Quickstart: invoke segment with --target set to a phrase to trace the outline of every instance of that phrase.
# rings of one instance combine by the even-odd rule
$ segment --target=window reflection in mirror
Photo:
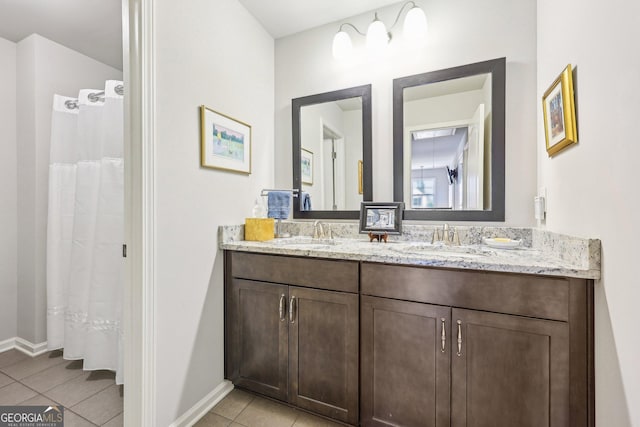
[[[301,165],[302,173],[302,191],[308,194],[310,210],[358,210],[363,196],[359,194],[358,163],[363,159],[362,114],[362,97],[354,97],[346,99],[304,106],[300,110],[301,149],[315,154],[311,156],[312,168],[307,164]],[[305,176],[305,172],[311,170],[313,174],[312,180]],[[301,156],[302,162],[309,161],[309,155]]]
[[[491,202],[490,186],[484,184],[490,182],[491,125],[491,74],[478,75],[419,86],[404,89],[404,166],[405,204],[411,209],[482,210],[490,206]]]

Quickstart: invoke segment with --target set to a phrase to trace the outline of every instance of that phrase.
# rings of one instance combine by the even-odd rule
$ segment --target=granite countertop
[[[403,236],[391,236],[388,243],[369,242],[366,236],[357,234],[357,227],[350,224],[331,224],[335,239],[312,239],[310,231],[311,224],[290,222],[286,230],[294,237],[269,240],[264,242],[243,241],[243,226],[222,226],[219,230],[219,245],[221,249],[248,252],[385,263],[409,265],[555,276],[589,279],[600,279],[600,241],[596,239],[583,239],[544,231],[539,229],[487,227],[458,227],[462,246],[431,244],[431,237],[434,227],[416,226],[408,230],[405,226]],[[496,249],[483,244],[482,237],[505,237],[518,238],[523,244],[515,249]]]

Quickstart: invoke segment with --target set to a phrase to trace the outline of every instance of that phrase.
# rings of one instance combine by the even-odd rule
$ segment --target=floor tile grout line
[[[84,372],[89,372],[87,371],[82,370],[82,372],[74,377],[69,379],[46,390],[37,393],[42,394],[43,394],[50,391],[55,388],[62,385],[74,380],[78,378],[84,374]],[[32,387],[30,387],[21,380],[17,380],[17,381],[26,386],[30,388]],[[27,377],[23,379],[30,378],[31,377]],[[33,374],[36,375],[38,374]]]
[[[109,384],[109,385],[101,389],[87,397],[80,401],[76,403],[69,407],[70,408],[76,407],[76,406],[85,401],[104,391],[110,387],[114,386],[112,385],[114,384]]]
[[[38,356],[31,356],[21,352],[20,351],[15,349],[10,349],[12,350],[6,350],[9,351],[14,350],[25,356],[25,357],[11,364],[0,367],[0,372],[4,369],[10,366],[12,366],[18,363],[22,362],[26,360],[29,360],[30,357],[32,359]],[[1,354],[5,352],[0,353]]]
[[[63,405],[62,405],[54,399],[53,399],[48,396],[44,395],[44,393],[36,390],[26,384],[25,384],[20,381],[15,381],[17,382],[23,386],[37,393],[37,396],[41,395],[49,399],[55,403],[57,403],[58,405],[65,406]],[[23,400],[23,401],[18,403],[17,405],[19,406],[22,403],[33,398],[32,396],[31,398]]]
[[[1,390],[6,387],[13,384],[14,383],[18,382],[20,381],[15,381],[15,380],[11,382],[1,387],[0,386],[0,390]]]
[[[19,406],[24,402],[33,398],[41,395],[51,400],[55,403],[59,403],[40,392],[32,388],[25,384],[24,384],[20,381],[17,380],[13,382],[2,387],[0,387],[0,391],[7,386],[12,384],[17,383],[30,390],[36,393],[36,395],[19,402],[15,404],[15,406]]]
[[[118,414],[104,422],[102,425],[104,425],[108,424],[108,423],[122,414],[123,414],[123,411],[119,412]]]
[[[19,405],[31,399],[41,396],[59,405],[64,407],[66,411],[71,412],[76,416],[87,422],[92,426],[97,426],[99,425],[79,414],[72,409],[78,405],[113,386],[115,384],[109,384],[70,406],[61,405],[61,403],[47,395],[45,393],[49,392],[55,388],[63,385],[75,380],[84,374],[84,372],[90,372],[83,369],[82,368],[80,373],[72,378],[69,379],[46,390],[41,392],[35,389],[24,382],[24,380],[33,376],[41,374],[45,371],[66,362],[71,362],[74,360],[69,360],[62,358],[60,362],[46,367],[27,376],[22,378],[17,378],[2,370],[7,367],[15,365],[29,360],[29,358],[24,358],[12,364],[7,365],[0,370],[0,372],[7,376],[12,381],[4,386],[0,387],[0,390],[8,386],[16,383],[37,394],[16,404]],[[121,415],[124,411],[120,411],[118,414],[106,421],[103,425],[109,422],[113,419]]]
[[[245,406],[232,420],[232,421],[242,425],[242,424],[236,421],[240,416],[255,400],[255,396],[251,396],[251,399]]]
[[[91,421],[90,420],[74,411],[70,408],[65,407],[65,409],[68,409],[68,411],[73,413],[76,416],[89,423],[93,426],[99,426],[99,425]]]
[[[46,370],[53,367],[58,365],[64,363],[64,358],[63,361],[53,365],[44,368],[31,374],[26,377],[20,378],[18,378],[0,369],[0,372],[9,377],[15,380],[20,382],[21,380],[29,377],[36,374],[41,373]],[[20,362],[17,363],[19,363],[23,362],[29,359],[25,359]]]
[[[295,417],[292,422],[288,427],[293,427],[298,420],[302,414],[302,412],[274,400],[263,398],[265,401],[273,403],[280,406],[293,409],[294,413],[295,413]],[[249,406],[258,400],[259,396],[253,395],[251,399],[243,409],[232,421],[232,423],[236,423],[242,426],[247,427],[243,424],[237,421],[241,414],[247,410]]]

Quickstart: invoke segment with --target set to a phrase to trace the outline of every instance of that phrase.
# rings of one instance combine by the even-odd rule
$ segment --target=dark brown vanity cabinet
[[[420,427],[594,427],[593,340],[593,281],[589,280],[519,274],[449,269],[259,254],[226,251],[225,256],[225,374],[235,385],[353,425]]]
[[[226,376],[236,385],[292,404],[305,409],[351,424],[358,423],[358,319],[359,313],[358,292],[358,263],[233,252],[227,252],[226,257]]]
[[[541,427],[593,426],[593,368],[592,283],[586,280],[543,277],[515,274],[463,271],[363,263],[361,270],[361,426]]]
[[[450,421],[449,407],[450,395],[450,346],[447,342],[450,338],[450,327],[451,309],[447,307],[366,296],[361,296],[361,421],[363,426],[448,426]]]
[[[452,396],[451,405],[451,426],[511,426],[528,427],[569,425],[569,359],[568,324],[564,322],[537,319],[471,310],[453,309],[452,314],[454,334],[450,348]]]

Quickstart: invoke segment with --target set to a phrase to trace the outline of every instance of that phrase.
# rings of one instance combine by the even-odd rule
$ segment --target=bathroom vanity
[[[221,246],[225,251],[225,374],[235,385],[351,425],[374,426],[593,426],[594,391],[593,376],[593,280],[599,275],[599,241],[588,241],[581,251],[590,265],[561,261],[539,249],[485,252],[481,247],[450,252],[420,249],[412,242],[371,243],[360,241],[334,243],[303,240],[289,244],[275,241],[261,243],[236,241],[221,237]],[[577,250],[565,241],[558,246]],[[538,235],[537,242],[551,240]]]

